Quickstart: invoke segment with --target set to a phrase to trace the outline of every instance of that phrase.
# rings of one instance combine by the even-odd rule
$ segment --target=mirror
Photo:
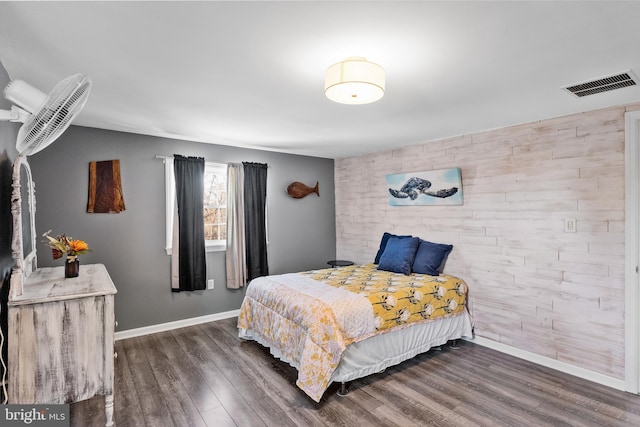
[[[14,297],[22,294],[23,285],[31,273],[37,269],[37,263],[35,222],[35,189],[30,168],[25,155],[19,155],[14,162],[12,182],[12,205],[11,209],[13,218],[12,252],[13,260],[13,266],[11,278],[11,292]]]
[[[27,163],[24,163],[20,169],[20,174],[21,214],[22,246],[23,254],[30,254],[34,249],[32,239],[34,237],[31,228],[32,223],[31,218],[31,214],[33,205],[32,188],[32,182]]]

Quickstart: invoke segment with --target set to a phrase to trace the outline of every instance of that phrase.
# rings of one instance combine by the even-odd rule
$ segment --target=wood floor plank
[[[433,368],[430,364],[431,358],[427,355],[421,355],[414,360],[418,362],[406,371],[402,365],[392,370],[387,374],[397,381],[407,383],[406,385],[422,394],[422,399],[433,400],[452,410],[462,418],[457,421],[464,425],[506,425],[493,415],[484,411],[485,405],[481,398],[477,397],[478,392],[467,384],[466,372],[459,372],[451,381],[446,377],[439,377],[434,375]],[[440,358],[443,354],[439,352],[432,355],[435,358]]]
[[[137,393],[138,398],[145,421],[146,425],[169,426],[173,425],[171,414],[168,409],[163,397],[160,386],[148,362],[130,364],[130,370]]]
[[[287,364],[274,358],[267,349],[254,342],[238,339],[237,319],[233,318],[115,342],[119,354],[115,369],[115,418],[117,426],[198,426],[202,427],[305,426],[454,426],[458,427],[493,426],[621,426],[640,425],[640,397],[556,371],[468,342],[462,342],[456,351],[444,345],[441,351],[432,351],[377,374],[351,382],[346,398],[335,395],[340,384],[332,384],[317,404],[295,386],[297,371]],[[85,427],[104,424],[104,404],[101,398],[71,404],[71,425]]]
[[[100,397],[96,397],[94,398],[78,402],[70,406],[70,423],[73,425],[80,425],[84,427],[101,427],[105,425],[106,421],[106,416],[104,412],[104,399]]]
[[[216,408],[210,409],[202,413],[203,418],[207,426],[208,427],[237,427],[237,425],[222,406]]]
[[[528,403],[536,400],[540,403],[544,402],[544,408],[533,408],[527,416],[536,416],[541,413],[545,413],[545,417],[553,416],[557,419],[552,422],[556,425],[559,420],[578,425],[617,425],[622,421],[617,418],[621,415],[619,410],[596,402],[578,394],[567,390],[561,378],[555,381],[546,380],[543,386],[538,385],[536,378],[525,379],[519,370],[509,369],[507,365],[503,364],[492,369],[495,384],[486,386],[498,400],[505,401],[513,406],[524,408]],[[475,380],[479,380],[487,373],[479,372],[468,360],[464,363],[467,367],[467,375],[475,375]],[[628,414],[628,418],[637,425],[640,420],[635,414]],[[445,360],[437,359],[432,364],[447,367]],[[519,396],[519,401],[511,403],[515,396]],[[586,420],[581,424],[575,420]],[[537,372],[541,372],[544,368],[539,367]],[[554,399],[548,399],[551,395]],[[552,371],[547,373],[553,375]]]
[[[547,368],[535,367],[535,371],[528,367],[522,368],[509,362],[501,365],[512,368],[507,372],[513,373],[509,378],[509,384],[513,382],[526,384],[528,390],[533,387],[546,397],[551,393],[561,396],[566,400],[570,400],[577,405],[582,406],[588,411],[595,411],[612,418],[627,422],[633,425],[640,425],[640,407],[637,401],[637,396],[627,393],[620,394],[617,390],[596,383],[585,381],[573,376]],[[538,382],[540,377],[545,378],[543,383]],[[574,391],[573,387],[579,387],[579,392]],[[484,357],[494,357],[492,356],[480,356]]]
[[[174,382],[170,383],[164,383],[160,384],[160,388],[170,414],[174,425],[181,426],[206,427],[206,423],[203,419],[201,414],[190,399],[188,394],[181,382]]]
[[[451,363],[446,363],[444,355],[438,355],[429,362],[418,367],[417,371],[422,375],[439,384],[447,384],[451,387],[461,387],[470,392],[465,399],[467,406],[472,406],[475,413],[483,413],[495,419],[494,423],[502,425],[520,425],[525,422],[541,426],[545,425],[552,426],[567,425],[564,415],[557,416],[541,406],[550,404],[546,399],[540,400],[536,394],[532,393],[527,394],[524,398],[518,400],[517,389],[513,384],[506,388],[502,388],[499,375],[491,371],[485,366],[481,368],[469,363],[456,363],[455,369]],[[486,382],[487,375],[491,377],[492,382]]]
[[[410,372],[404,371],[389,373],[395,380],[388,383],[387,387],[391,390],[403,395],[405,399],[409,399],[426,408],[430,412],[434,414],[431,419],[435,421],[435,425],[443,425],[448,424],[458,426],[468,424],[468,419],[461,415],[455,412],[455,408],[462,402],[440,391],[433,393],[432,389],[423,383],[422,379],[416,377],[414,369]]]
[[[234,362],[234,358],[224,351],[220,346],[225,344],[216,342],[203,330],[203,335],[195,337],[200,344],[208,349],[212,358],[220,370],[229,380],[233,382],[235,388],[243,395],[248,397],[247,402],[258,412],[262,414],[263,421],[268,425],[290,426],[294,427],[296,424],[289,417],[285,410],[275,403],[270,394],[272,390],[261,387],[262,383],[255,383],[247,373],[245,369],[239,366]]]
[[[149,365],[162,392],[162,396],[175,425],[183,425],[205,427],[206,425],[179,376],[174,368],[175,364],[167,356],[156,335],[150,335],[141,340]]]
[[[407,418],[400,412],[395,409],[395,408],[384,405],[378,407],[373,411],[376,416],[380,421],[380,425],[385,426],[412,427],[417,427],[421,426],[421,423],[417,423],[412,421]],[[475,427],[475,424],[470,423],[459,427]]]
[[[220,332],[213,325],[203,330],[216,342],[227,358],[231,361],[248,376],[249,384],[271,384],[271,398],[280,399],[287,402],[287,408],[295,399],[295,405],[312,408],[314,404],[303,392],[295,387],[290,386],[295,383],[297,371],[288,365],[273,358],[265,348],[253,342],[239,342],[237,337],[233,338],[229,345],[224,341],[224,337],[220,338]]]
[[[235,423],[240,426],[264,426],[266,425],[258,414],[254,410],[249,403],[244,400],[242,396],[234,386],[219,370],[215,363],[211,361],[206,350],[201,347],[193,338],[200,330],[196,327],[182,329],[178,332],[174,331],[173,336],[197,368],[204,379],[215,394]]]
[[[115,347],[118,357],[115,361],[114,374],[114,407],[119,409],[114,412],[114,420],[117,426],[139,426],[145,424],[144,418],[136,389],[124,349],[125,340],[115,342]]]
[[[415,423],[419,423],[423,425],[437,425],[434,420],[438,418],[438,414],[421,405],[418,401],[412,399],[410,390],[402,390],[398,393],[398,387],[393,387],[395,381],[391,380],[383,386],[379,383],[374,382],[367,384],[367,388],[374,397],[389,406],[397,408],[407,418]],[[447,422],[442,422],[441,426],[453,426],[454,424]]]
[[[313,425],[342,425],[339,423],[347,421],[337,418],[335,413],[323,409],[321,405],[316,404],[303,392],[295,386],[297,371],[286,363],[273,358],[265,348],[253,342],[239,341],[237,335],[237,330],[234,323],[230,334],[229,324],[220,324],[220,322],[212,322],[201,326],[206,333],[213,339],[217,341],[221,349],[226,352],[229,358],[244,368],[245,372],[251,377],[251,383],[268,385],[265,392],[297,424],[306,426]],[[328,396],[333,396],[333,393],[326,393],[324,399]]]
[[[163,333],[156,336],[172,364],[174,370],[182,382],[189,396],[198,410],[202,412],[223,406],[190,359],[171,334],[172,333]]]
[[[130,365],[134,365],[140,363],[146,362],[146,357],[142,346],[140,341],[142,337],[135,337],[122,341],[122,350],[121,352],[127,360]]]
[[[169,358],[166,353],[165,350],[159,342],[158,339],[157,334],[153,334],[140,337],[140,344],[145,357],[149,364],[153,366],[160,364],[166,364],[166,362],[169,362]]]

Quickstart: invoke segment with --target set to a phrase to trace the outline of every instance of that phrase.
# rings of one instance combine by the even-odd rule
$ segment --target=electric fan
[[[24,123],[18,133],[16,147],[20,155],[27,156],[41,151],[57,139],[67,128],[76,115],[81,111],[88,97],[92,83],[89,78],[81,74],[75,74],[64,79],[58,83],[48,95],[21,80],[12,80],[6,87],[4,91],[5,98],[17,105],[8,110],[0,110],[0,120]]]

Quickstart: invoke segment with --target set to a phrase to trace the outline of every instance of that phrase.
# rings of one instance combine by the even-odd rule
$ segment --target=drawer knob
[[[113,355],[114,359],[116,359],[118,358],[118,353],[116,352],[114,352],[114,357]]]

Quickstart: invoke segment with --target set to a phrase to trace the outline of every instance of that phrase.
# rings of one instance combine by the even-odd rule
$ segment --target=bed
[[[272,355],[288,363],[299,371],[296,385],[317,403],[332,382],[341,382],[343,392],[345,383],[378,372],[452,340],[472,336],[472,323],[467,308],[467,285],[462,279],[446,274],[440,274],[444,260],[429,259],[434,268],[425,274],[425,269],[415,264],[421,240],[417,238],[410,246],[409,256],[400,257],[389,266],[385,246],[396,256],[398,247],[405,247],[409,242],[396,243],[407,236],[392,236],[385,241],[386,232],[374,263],[323,269],[255,278],[249,285],[238,316],[239,336],[244,339],[253,340],[268,348]],[[398,259],[406,262],[398,264]]]

